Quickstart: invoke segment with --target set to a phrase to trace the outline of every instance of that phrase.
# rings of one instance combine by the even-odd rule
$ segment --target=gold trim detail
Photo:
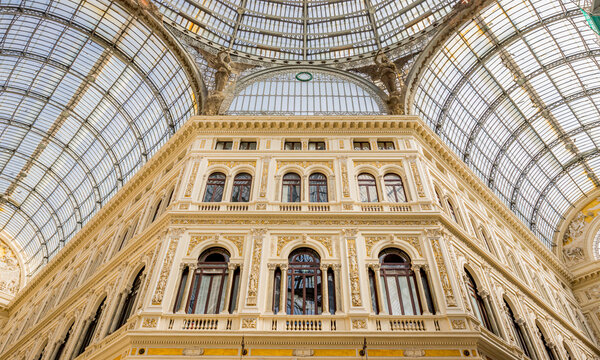
[[[206,235],[204,236],[192,236],[189,243],[187,251],[186,256],[189,256],[194,248],[199,244],[207,240],[214,239],[215,235]]]
[[[193,165],[192,171],[189,177],[188,181],[184,195],[184,197],[188,198],[191,197],[193,188],[198,171],[200,163],[196,160]]]
[[[358,261],[356,249],[356,243],[355,239],[347,239],[350,276],[352,306],[362,306],[362,300],[360,292],[360,286],[358,266]]]
[[[440,277],[446,300],[447,305],[453,307],[457,305],[451,286],[449,277],[445,263],[443,257],[440,246],[439,239],[433,237],[432,242],[432,246]]]
[[[262,239],[254,239],[254,243],[252,260],[252,264],[250,274],[248,291],[248,295],[246,305],[251,306],[255,306],[257,303],[257,295],[259,279],[260,265],[262,253]]]
[[[333,170],[333,162],[332,160],[324,161],[294,161],[278,160],[276,169],[277,171],[281,168],[289,165],[293,165],[305,168],[315,165],[319,165],[328,167],[332,172]]]
[[[163,265],[161,271],[157,286],[152,299],[152,305],[160,305],[162,302],[167,281],[172,265],[175,252],[178,243],[179,237],[171,239]]]
[[[216,165],[221,165],[230,168],[230,169],[236,167],[236,166],[247,165],[254,167],[256,167],[256,161],[235,161],[223,160],[225,161],[217,160],[209,160],[208,163],[208,167]]]
[[[418,196],[421,197],[425,197],[424,187],[421,179],[420,174],[417,168],[415,160],[410,162],[410,167],[413,174],[417,190]]]

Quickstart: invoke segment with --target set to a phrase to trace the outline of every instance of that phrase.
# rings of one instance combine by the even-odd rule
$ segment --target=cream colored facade
[[[600,357],[598,321],[588,323],[572,291],[573,275],[558,256],[548,251],[463,163],[415,116],[337,117],[193,117],[11,301],[0,324],[0,359],[51,360],[71,329],[60,359],[75,359],[75,350],[103,297],[107,298],[90,346],[77,359],[391,359],[395,358],[494,359],[518,359],[524,356],[506,315],[505,302],[511,306],[534,360],[549,358],[537,329],[541,329],[548,347],[557,359],[596,359]],[[318,252],[323,272],[331,268],[335,274],[336,312],[331,315],[324,303],[322,315],[290,315],[272,312],[275,268],[286,269],[290,252],[304,246]],[[202,251],[218,246],[230,252],[229,274],[239,267],[241,272],[237,305],[232,313],[197,315],[173,311],[184,266],[195,267]],[[369,268],[377,275],[380,269],[378,254],[387,248],[397,248],[409,254],[414,272],[427,275],[436,313],[410,316],[375,314],[371,302]],[[230,200],[233,177],[243,171],[252,175],[250,202],[202,203],[208,175],[217,170],[227,175],[223,199]],[[125,325],[108,335],[136,274],[144,267],[142,282],[132,315]],[[478,321],[468,295],[464,268],[473,275],[496,335]],[[317,171],[327,176],[329,203],[310,203],[307,198],[308,176]],[[390,202],[383,190],[383,175],[392,172],[402,176],[408,200],[405,204]],[[282,176],[290,170],[302,176],[302,202],[281,202]],[[361,173],[375,176],[380,202],[361,203],[356,176]],[[238,150],[240,141],[258,141],[258,150]],[[301,141],[303,150],[284,150],[284,141]],[[326,150],[308,150],[308,141],[325,141]],[[396,150],[377,150],[377,141],[392,141]],[[215,150],[216,141],[232,141],[232,150]],[[353,141],[369,142],[372,150],[353,150]],[[134,229],[122,250],[118,248],[126,229]],[[417,276],[420,300],[425,302],[422,280]],[[183,298],[187,300],[191,281],[189,276]],[[456,220],[451,217],[448,200],[453,204]],[[229,282],[226,291],[228,301],[233,287]],[[158,216],[152,221],[159,200]]]

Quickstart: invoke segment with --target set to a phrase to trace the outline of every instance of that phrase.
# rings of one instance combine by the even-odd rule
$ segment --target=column
[[[335,288],[336,294],[335,298],[336,304],[336,315],[340,314],[343,312],[342,307],[342,302],[343,296],[341,282],[341,276],[340,272],[341,268],[341,264],[333,264],[334,278]]]
[[[516,320],[516,321],[522,332],[525,339],[526,345],[528,347],[532,360],[538,360],[538,356],[537,355],[536,350],[531,341],[530,335],[528,331],[527,326],[524,319],[520,318]]]
[[[287,263],[285,264],[280,264],[281,274],[282,274],[281,279],[281,289],[280,304],[279,315],[285,315],[286,313],[286,308],[287,286],[287,267],[288,267]]]
[[[114,331],[121,313],[124,303],[129,291],[128,289],[124,289],[120,294],[119,297],[119,301],[118,303],[111,322],[108,328],[108,334],[112,333]]]
[[[376,297],[379,304],[379,314],[382,315],[388,315],[388,311],[386,304],[383,300],[382,293],[382,285],[380,279],[381,278],[380,273],[380,264],[375,264],[370,266],[373,270],[375,274]]]
[[[322,307],[323,311],[322,314],[325,315],[330,315],[329,308],[329,304],[328,283],[328,279],[327,272],[328,266],[322,264],[320,268],[321,272],[321,279],[323,295],[322,296]]]
[[[267,287],[266,308],[265,313],[268,314],[272,314],[273,312],[273,307],[274,287],[273,289],[274,283],[274,273],[277,267],[277,264],[269,263],[268,265],[267,263],[268,270]]]
[[[57,353],[60,346],[63,342],[64,340],[62,339],[58,339],[54,344],[51,352],[49,357],[46,359],[55,359]]]
[[[275,200],[276,202],[280,202],[281,200],[281,180],[282,176],[280,175],[276,175],[275,178]]]
[[[439,313],[441,308],[442,308],[441,304],[439,302],[440,299],[435,295],[435,290],[433,286],[432,279],[430,272],[430,269],[428,264],[425,264],[421,265],[421,270],[424,274],[427,280],[429,288],[430,294],[433,304],[434,308],[433,311]]]
[[[548,342],[547,344],[551,351],[554,358],[558,360],[561,359],[557,350],[557,345],[553,342]]]
[[[418,291],[421,302],[421,303],[423,310],[422,315],[431,315],[428,304],[421,276],[421,265],[413,265],[412,268],[415,274],[415,275],[417,282]]]
[[[308,194],[309,190],[308,183],[308,177],[305,175],[303,175],[301,179],[301,202],[305,203],[308,202]]]
[[[185,285],[184,292],[182,298],[182,303],[180,309],[178,309],[177,313],[181,313],[182,314],[187,312],[187,308],[189,293],[191,290],[191,285],[196,272],[197,264],[188,264],[189,269],[188,272],[188,277],[187,281]]]
[[[231,295],[233,281],[233,275],[237,266],[236,264],[228,264],[228,270],[227,283],[225,289],[226,293],[225,294],[224,308],[222,309],[220,313],[223,314],[229,314],[228,308],[229,308],[230,299]]]
[[[68,356],[65,358],[69,359],[77,355],[76,352],[78,351],[82,344],[84,335],[87,330],[88,326],[93,319],[94,314],[92,317],[85,319],[82,325],[81,332],[80,331],[78,338],[77,336],[77,341],[71,351],[71,356]]]
[[[496,315],[493,311],[490,302],[490,295],[488,291],[486,290],[481,290],[483,291],[479,291],[479,294],[482,298],[486,312],[490,321],[492,327],[492,331],[497,335],[501,335],[500,334],[498,327]]]

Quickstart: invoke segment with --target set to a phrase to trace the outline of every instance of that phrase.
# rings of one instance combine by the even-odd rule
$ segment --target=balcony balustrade
[[[334,212],[370,212],[374,213],[383,212],[410,212],[433,211],[441,211],[426,200],[419,202],[395,203],[380,202],[376,203],[344,202],[313,203],[307,202],[287,203],[279,202],[259,203],[255,202],[241,203],[221,202],[215,203],[193,202],[180,202],[173,208],[181,210],[203,211],[210,212],[224,211],[233,212],[262,211],[294,212],[311,213]]]

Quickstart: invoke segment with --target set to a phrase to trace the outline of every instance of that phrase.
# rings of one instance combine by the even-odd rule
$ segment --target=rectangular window
[[[354,146],[354,150],[369,150],[371,149],[370,144],[368,141],[355,141],[353,142]]]
[[[379,150],[395,150],[395,147],[393,142],[391,141],[378,141],[377,144]]]
[[[255,141],[241,141],[240,144],[239,149],[242,150],[256,150],[257,148],[257,142]]]
[[[321,141],[310,141],[308,144],[308,150],[326,150],[325,142]]]
[[[286,141],[284,147],[285,150],[302,150],[302,146],[301,142],[290,141]]]
[[[232,148],[233,142],[231,141],[217,141],[215,149],[218,150],[231,150]]]

